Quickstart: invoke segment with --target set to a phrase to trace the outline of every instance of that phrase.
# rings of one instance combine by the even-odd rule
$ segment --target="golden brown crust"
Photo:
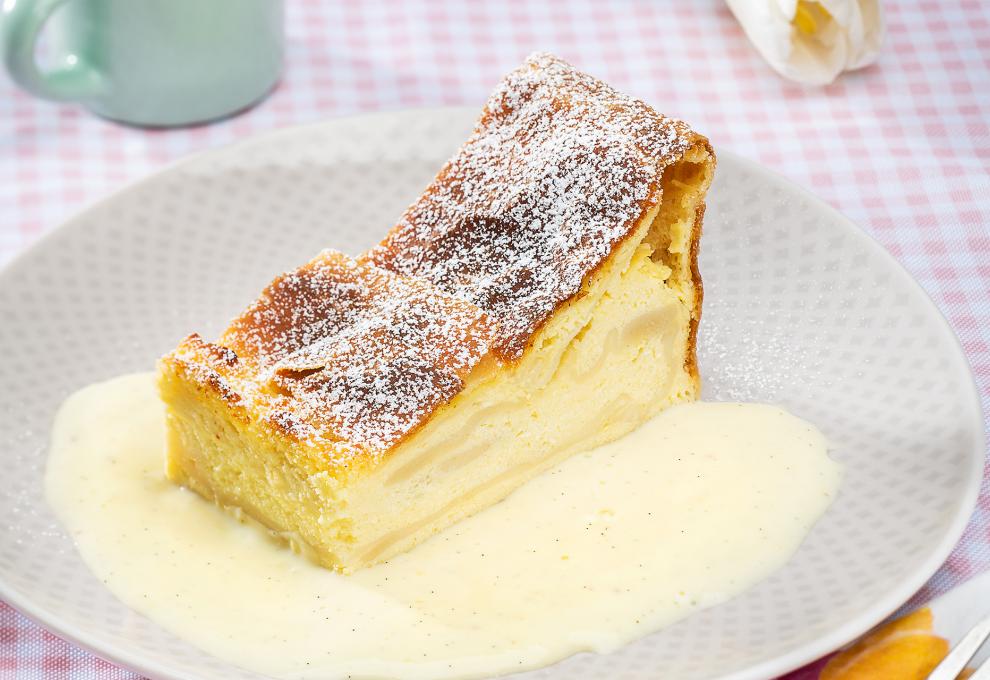
[[[397,444],[463,388],[464,378],[489,351],[493,328],[486,315],[471,303],[442,294],[426,281],[406,278],[368,263],[357,263],[341,253],[327,250],[301,268],[277,277],[254,303],[232,322],[215,345],[192,335],[165,359],[200,383],[212,389],[229,404],[249,409],[263,422],[295,440],[340,450],[342,456],[358,450],[374,456]]]
[[[242,421],[247,419],[242,396],[235,391],[223,374],[236,369],[238,364],[236,355],[232,356],[229,350],[219,345],[205,341],[196,333],[192,333],[181,341],[176,349],[162,357],[160,362],[168,371],[186,379],[200,388],[214,393],[228,405],[233,416]]]
[[[503,80],[488,100],[475,131],[418,200],[409,207],[397,226],[366,255],[374,263],[405,275],[426,278],[447,293],[472,302],[490,314],[498,327],[494,353],[506,362],[520,358],[535,335],[557,309],[573,296],[660,199],[662,171],[694,146],[708,142],[679,121],[664,117],[640,100],[622,94],[550,54],[535,54]]]
[[[692,378],[699,389],[701,382],[699,369],[697,361],[697,339],[703,304],[704,291],[698,261],[700,242],[702,231],[703,218],[706,206],[703,202],[698,205],[690,239],[689,258],[692,282],[694,293],[694,302],[689,325],[688,347],[686,351],[685,368]]]
[[[487,357],[502,362],[519,360],[551,315],[574,298],[661,200],[663,170],[700,145],[712,151],[706,138],[550,55],[535,55],[506,78],[488,101],[474,134],[381,243],[356,261],[329,250],[299,269],[277,278],[214,344],[192,335],[162,362],[216,393],[244,418],[249,411],[263,425],[300,444],[319,446],[332,466],[373,461],[410,436],[462,389],[466,376]],[[704,204],[696,210],[688,254],[694,295],[685,368],[698,383],[696,345],[703,293],[697,258]]]
[[[699,327],[702,313],[704,294],[704,287],[699,265],[700,242],[703,230],[703,220],[706,209],[706,203],[703,199],[698,204],[695,211],[695,218],[690,239],[689,262],[694,293],[694,300],[689,331],[686,369],[693,378],[700,396],[701,378],[697,358],[697,343]],[[716,156],[709,139],[699,136],[703,143],[711,166],[709,172],[713,174],[717,163]],[[709,184],[712,176],[708,176]]]

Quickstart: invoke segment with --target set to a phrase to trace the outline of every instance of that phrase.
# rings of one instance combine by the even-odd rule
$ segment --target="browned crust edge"
[[[698,263],[698,257],[703,226],[703,218],[707,204],[703,202],[696,209],[696,218],[693,226],[689,253],[690,267],[694,292],[694,306],[691,312],[689,327],[688,345],[685,360],[685,368],[694,381],[696,388],[700,390],[701,380],[697,357],[697,340],[701,317],[704,293],[703,283]]]
[[[708,139],[700,136],[703,142],[711,162],[711,176],[706,187],[703,199],[696,208],[689,250],[689,261],[692,280],[695,296],[689,327],[688,346],[685,361],[685,368],[693,379],[700,396],[701,378],[697,358],[697,342],[704,297],[704,287],[699,265],[700,242],[703,230],[703,220],[707,205],[706,198],[717,167],[717,157]]]

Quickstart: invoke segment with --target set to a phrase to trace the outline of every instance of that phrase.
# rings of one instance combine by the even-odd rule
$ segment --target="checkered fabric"
[[[537,3],[501,0],[287,1],[287,65],[284,78],[268,100],[240,117],[213,125],[175,131],[146,131],[113,125],[72,106],[38,101],[0,80],[0,261],[7,260],[81,208],[182,156],[275,128],[357,112],[443,105],[480,105],[497,79],[533,50],[550,50],[707,134],[717,149],[730,149],[756,160],[804,186],[839,209],[887,248],[927,290],[955,329],[972,366],[987,410],[990,400],[990,5],[981,0],[888,2],[888,38],[879,63],[825,88],[808,88],[784,81],[761,61],[726,8],[719,1],[639,0],[561,0]],[[26,680],[39,678],[118,679],[137,677],[56,638],[0,602],[0,678]],[[985,481],[978,508],[959,547],[917,598],[920,602],[990,567],[990,486]]]

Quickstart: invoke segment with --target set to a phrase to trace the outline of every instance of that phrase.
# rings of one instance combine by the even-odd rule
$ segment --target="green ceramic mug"
[[[29,92],[48,99],[80,102],[100,116],[137,125],[154,126],[186,125],[220,118],[245,108],[264,97],[276,83],[282,68],[283,38],[283,0],[0,0],[0,49],[4,63],[14,81]],[[36,62],[35,51],[42,28],[60,66],[43,71]]]

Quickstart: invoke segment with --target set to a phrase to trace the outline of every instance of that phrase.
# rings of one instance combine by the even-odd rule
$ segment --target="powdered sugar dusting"
[[[499,325],[494,350],[503,359],[519,358],[531,336],[560,304],[578,291],[585,277],[600,264],[646,210],[659,198],[659,178],[664,165],[685,151],[695,138],[685,124],[663,117],[640,100],[623,95],[550,54],[535,54],[502,81],[489,99],[474,133],[442,170],[423,196],[409,208],[394,230],[366,256],[376,263],[399,273],[426,278],[446,292],[473,303],[490,313]]]
[[[357,455],[374,461],[460,391],[467,373],[488,353],[506,361],[520,357],[532,335],[563,301],[573,296],[646,210],[659,200],[661,169],[699,139],[682,123],[661,116],[639,100],[621,94],[548,54],[535,54],[506,78],[490,96],[474,133],[382,243],[357,261],[328,250],[300,269],[277,278],[213,345],[192,335],[164,360],[175,362],[196,381],[214,388],[239,418],[258,418],[304,444],[316,445],[332,464],[346,465]]]
[[[304,267],[277,278],[251,306],[231,324],[216,345],[187,339],[176,356],[192,359],[202,373],[197,377],[216,386],[228,401],[238,401],[293,437],[323,445],[331,456],[344,460],[358,451],[378,455],[422,422],[431,411],[461,390],[464,376],[488,352],[492,326],[483,312],[470,303],[444,295],[426,281],[406,278],[368,263],[358,263],[337,252],[326,251]]]

